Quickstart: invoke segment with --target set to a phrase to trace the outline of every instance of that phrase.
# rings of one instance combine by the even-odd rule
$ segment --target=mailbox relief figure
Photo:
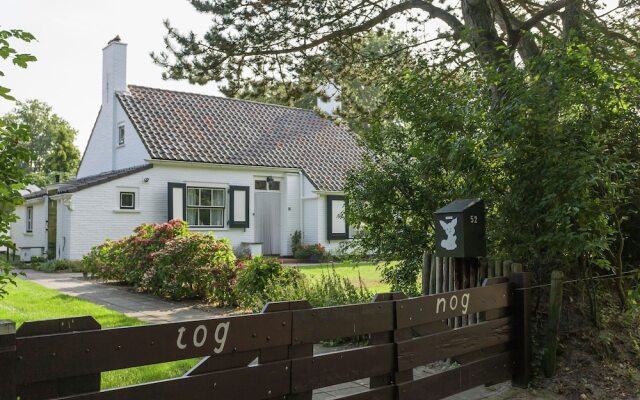
[[[452,220],[448,223],[442,220],[438,221],[448,237],[441,241],[441,246],[448,250],[453,250],[457,248],[457,244],[456,242],[457,238],[455,232],[455,228],[457,224],[457,218],[453,218],[449,217],[445,219],[450,219]]]

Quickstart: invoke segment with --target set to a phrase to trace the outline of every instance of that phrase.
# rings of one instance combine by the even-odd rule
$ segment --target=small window
[[[266,180],[256,180],[255,183],[255,188],[256,190],[260,190],[279,191],[280,189],[280,181],[277,181],[271,178],[267,178]]]
[[[225,202],[225,190],[217,188],[209,188],[187,187],[187,222],[189,226],[194,226],[224,228]]]
[[[135,193],[133,192],[120,192],[120,209],[135,209]]]
[[[280,181],[270,181],[269,183],[268,181],[269,190],[275,191],[279,191],[280,189]]]
[[[124,145],[125,143],[125,129],[124,125],[122,125],[118,127],[118,145]]]
[[[26,208],[26,232],[30,234],[33,230],[33,208],[34,207],[30,206]]]

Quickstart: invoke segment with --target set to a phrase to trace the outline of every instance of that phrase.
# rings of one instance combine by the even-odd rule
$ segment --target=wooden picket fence
[[[530,284],[529,273],[514,272],[507,278],[492,278],[483,280],[483,286],[411,298],[400,293],[378,294],[372,303],[313,309],[306,301],[269,303],[263,313],[166,324],[104,329],[91,317],[26,322],[16,332],[11,321],[0,322],[0,400],[61,399],[75,400],[140,399],[244,399],[311,399],[314,390],[369,377],[369,386],[359,393],[343,396],[343,400],[417,400],[440,399],[476,386],[512,380],[515,384],[526,385],[530,379],[529,314],[530,301],[527,288]],[[184,377],[100,391],[100,373],[107,371],[198,357],[203,359]],[[364,335],[369,339],[362,347],[314,356],[313,344],[322,341]],[[457,361],[457,366],[440,373],[420,378],[414,376],[414,368],[447,359]],[[456,329],[448,324],[452,318],[475,315],[475,324]]]

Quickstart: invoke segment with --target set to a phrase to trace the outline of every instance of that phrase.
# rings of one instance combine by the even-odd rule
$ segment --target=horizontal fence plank
[[[398,343],[398,370],[410,369],[416,366],[426,364],[440,360],[465,354],[509,342],[512,330],[510,317],[497,320],[421,337]]]
[[[292,311],[293,334],[293,344],[314,343],[323,340],[339,338],[379,332],[390,331],[394,329],[393,301],[349,305],[336,307],[319,308],[308,310]]]
[[[438,400],[469,389],[488,383],[492,384],[511,379],[513,368],[513,360],[511,351],[494,356],[434,375],[417,380],[398,385],[398,400]]]
[[[282,361],[253,367],[247,367],[180,378],[110,390],[66,397],[65,400],[164,400],[186,399],[193,400],[254,400],[267,399],[285,395],[289,392],[290,382],[290,361]]]
[[[19,338],[16,343],[19,360],[17,364],[19,384],[56,378],[74,376],[170,361],[220,354],[226,354],[291,344],[291,312],[280,312],[264,314],[255,314],[242,316],[173,323],[37,336]]]
[[[395,386],[390,385],[370,390],[355,394],[338,397],[331,400],[394,400]]]
[[[400,300],[396,302],[397,329],[414,326],[458,316],[501,308],[508,307],[510,300],[508,283],[486,286],[445,293]]]
[[[394,367],[394,344],[386,344],[336,352],[318,356],[292,360],[292,392],[297,393],[329,386],[368,377],[391,373]]]

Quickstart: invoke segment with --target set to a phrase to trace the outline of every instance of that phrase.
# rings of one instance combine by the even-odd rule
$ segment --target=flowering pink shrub
[[[172,220],[163,224],[144,224],[137,227],[132,235],[118,240],[108,240],[92,249],[83,259],[84,268],[102,279],[125,282],[141,290],[152,292],[173,299],[200,298],[227,304],[232,303],[237,267],[232,249],[227,239],[217,239],[212,235],[206,235],[189,232],[184,221]]]
[[[326,250],[324,246],[318,243],[311,245],[304,245],[302,244],[297,246],[294,251],[294,258],[304,260],[309,260],[314,262],[318,262],[322,260],[325,256]]]

